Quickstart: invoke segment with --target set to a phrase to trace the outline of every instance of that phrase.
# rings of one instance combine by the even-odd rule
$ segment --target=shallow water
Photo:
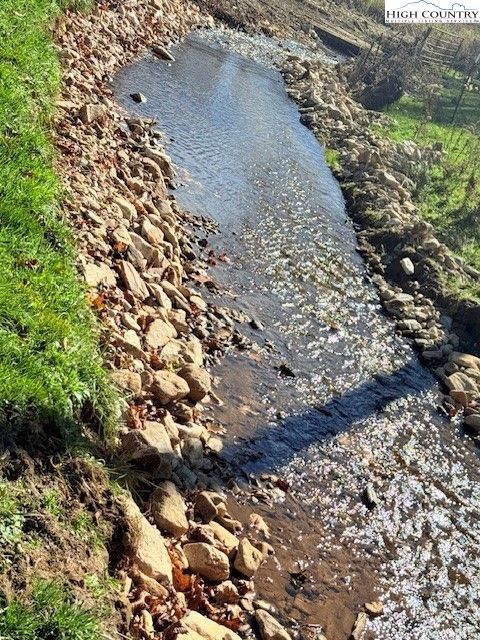
[[[323,150],[310,132],[300,124],[295,105],[287,98],[279,72],[236,53],[245,44],[232,36],[230,51],[196,34],[174,50],[174,64],[147,59],[123,70],[115,80],[116,97],[131,110],[130,92],[143,92],[149,101],[134,110],[155,118],[172,143],[169,150],[181,173],[184,185],[175,192],[181,206],[216,219],[221,233],[210,241],[217,254],[226,252],[232,261],[215,268],[215,278],[239,296],[234,305],[263,322],[265,331],[249,331],[257,343],[255,357],[232,355],[216,371],[221,377],[219,393],[226,404],[215,413],[230,431],[222,458],[252,483],[256,511],[265,517],[278,544],[277,558],[261,570],[259,590],[305,631],[309,623],[322,624],[329,640],[347,638],[361,605],[376,594],[384,599],[386,614],[370,623],[369,635],[375,638],[475,638],[480,620],[475,603],[479,590],[478,529],[478,479],[474,449],[453,426],[440,418],[435,409],[436,384],[404,340],[395,335],[393,323],[382,312],[375,289],[367,279],[338,185],[325,164]],[[257,481],[260,474],[274,473],[290,484],[288,496]],[[366,484],[373,483],[382,503],[370,512],[361,500]],[[298,560],[306,579],[292,586],[291,575]],[[286,362],[296,377],[284,378],[274,367]],[[275,58],[254,41],[261,61]]]

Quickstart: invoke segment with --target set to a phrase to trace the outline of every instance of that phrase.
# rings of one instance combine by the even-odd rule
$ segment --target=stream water
[[[275,604],[281,615],[313,637],[320,624],[329,640],[348,639],[355,617],[368,600],[381,599],[385,615],[369,621],[369,638],[466,640],[480,637],[479,482],[476,451],[454,424],[446,422],[436,411],[437,384],[404,340],[395,335],[393,322],[383,314],[375,289],[366,276],[340,190],[326,164],[323,150],[310,132],[300,124],[296,107],[288,98],[273,63],[292,46],[237,35],[194,35],[173,49],[176,61],[172,64],[147,58],[123,70],[114,81],[117,99],[132,110],[131,92],[142,92],[148,100],[134,109],[144,116],[154,117],[171,142],[169,149],[183,181],[175,196],[183,207],[217,220],[221,232],[209,240],[216,254],[226,253],[231,261],[215,267],[215,279],[239,297],[227,303],[253,316],[264,329],[247,331],[257,345],[251,354],[230,354],[218,368],[218,392],[225,404],[214,413],[229,431],[222,457],[240,483],[242,478],[250,484],[250,506],[267,521],[277,554],[261,571],[257,584],[261,596]],[[368,484],[375,488],[380,504],[370,510],[362,498]],[[280,375],[278,367],[286,362],[293,376]]]

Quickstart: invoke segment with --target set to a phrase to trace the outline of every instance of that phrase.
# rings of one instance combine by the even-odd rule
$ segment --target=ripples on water
[[[473,639],[480,626],[476,600],[480,591],[478,541],[479,491],[474,452],[435,412],[435,381],[418,363],[409,346],[394,334],[393,323],[383,315],[375,290],[367,280],[339,188],[324,161],[323,150],[308,130],[300,125],[295,105],[287,98],[279,73],[196,36],[175,49],[175,64],[145,60],[122,71],[114,82],[118,98],[130,109],[129,93],[141,91],[149,101],[135,109],[158,120],[160,129],[173,139],[170,152],[187,179],[176,195],[182,206],[217,219],[222,233],[214,242],[219,251],[227,251],[233,260],[219,275],[226,285],[241,293],[239,304],[248,314],[253,312],[267,327],[265,334],[279,357],[285,359],[298,376],[288,381],[265,382],[261,392],[264,409],[241,439],[235,439],[235,420],[229,426],[230,436],[224,456],[255,472],[275,470],[290,481],[303,513],[303,524],[312,516],[324,524],[324,532],[317,540],[318,548],[350,548],[353,555],[381,562],[376,584],[385,597],[387,614],[372,623],[372,631],[378,639]],[[370,513],[359,499],[367,482],[373,482],[382,498],[382,505]],[[252,55],[252,47],[236,35],[230,45]],[[339,589],[350,590],[354,574],[338,577]],[[281,421],[270,419],[280,408],[284,417]],[[274,55],[260,55],[271,62],[279,53],[276,43]]]

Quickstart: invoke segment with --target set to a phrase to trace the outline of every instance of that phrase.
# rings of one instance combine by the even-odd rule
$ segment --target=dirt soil
[[[385,33],[385,26],[381,25],[370,17],[360,13],[353,8],[348,6],[350,2],[335,2],[327,0],[199,0],[198,4],[216,18],[221,20],[234,27],[245,29],[249,31],[264,31],[267,35],[284,36],[293,36],[302,39],[302,34],[308,33],[313,26],[326,27],[331,30],[340,33],[345,32],[366,41],[367,43]]]

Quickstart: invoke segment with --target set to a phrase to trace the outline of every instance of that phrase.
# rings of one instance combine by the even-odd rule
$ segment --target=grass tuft
[[[4,0],[0,3],[0,415],[10,417],[12,407],[47,420],[75,419],[87,402],[101,418],[105,431],[112,431],[111,409],[115,397],[108,383],[98,345],[98,330],[87,301],[85,287],[79,282],[74,263],[74,245],[70,229],[59,217],[60,186],[53,167],[54,156],[50,128],[54,100],[59,88],[60,66],[53,44],[50,30],[61,10],[71,3],[64,0]],[[80,2],[84,9],[88,3]]]
[[[0,639],[8,640],[97,640],[102,637],[100,626],[94,615],[71,598],[62,585],[51,582],[37,582],[34,586],[30,602],[27,603],[19,600],[14,600],[10,602],[3,600],[0,605]]]

